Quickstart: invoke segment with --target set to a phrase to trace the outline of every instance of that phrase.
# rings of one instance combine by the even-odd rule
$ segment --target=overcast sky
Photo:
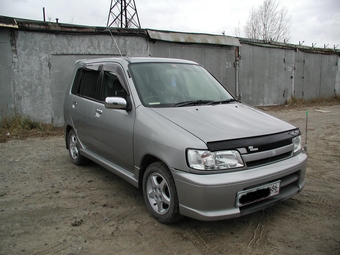
[[[142,29],[143,28],[186,32],[216,34],[221,34],[224,30],[226,35],[235,36],[235,28],[240,24],[242,28],[248,18],[251,7],[257,7],[262,4],[263,0],[135,0]],[[316,47],[322,47],[327,44],[329,49],[335,46],[340,50],[340,0],[280,0],[280,5],[286,7],[291,17],[292,24],[289,42],[295,44],[304,41],[303,45],[308,46],[316,43]],[[0,15],[37,20],[43,20],[42,8],[45,7],[47,20],[55,21],[55,18],[59,18],[59,22],[82,25],[99,26],[106,26],[111,0],[0,0]]]

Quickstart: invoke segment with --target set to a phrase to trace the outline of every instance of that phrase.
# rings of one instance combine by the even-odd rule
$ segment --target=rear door
[[[99,65],[94,66],[90,66],[78,69],[72,90],[71,119],[72,117],[73,126],[77,134],[78,138],[82,145],[88,149],[94,149],[93,142],[93,137],[91,133],[91,127],[94,104],[99,97],[100,87],[100,82],[99,75],[100,77]]]

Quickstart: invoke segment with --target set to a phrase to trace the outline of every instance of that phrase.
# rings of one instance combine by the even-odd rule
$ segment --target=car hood
[[[206,105],[185,107],[167,108],[151,108],[155,112],[194,135],[205,142],[209,142],[218,141],[241,138],[258,136],[272,134],[294,129],[295,127],[290,124],[263,112],[243,104],[235,102],[235,103],[216,105]]]

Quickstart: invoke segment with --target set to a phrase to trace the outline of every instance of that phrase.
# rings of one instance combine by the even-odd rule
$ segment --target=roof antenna
[[[107,27],[107,29],[109,32],[111,36],[111,37],[113,40],[118,50],[121,57],[123,57],[123,56],[117,43],[111,31],[110,27]]]
[[[111,27],[110,29],[111,24],[109,27],[109,21],[112,8],[111,10],[111,8],[113,1],[114,0],[111,0],[110,10],[108,15],[108,19],[106,28],[109,32],[118,50],[121,57],[123,57],[123,56],[117,43],[111,31]]]

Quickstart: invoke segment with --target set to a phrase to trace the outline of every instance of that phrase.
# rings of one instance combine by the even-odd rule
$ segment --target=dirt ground
[[[305,188],[297,196],[263,211],[235,219],[213,222],[203,222],[187,218],[175,224],[163,225],[154,220],[147,211],[141,192],[118,177],[94,163],[81,167],[71,164],[62,136],[42,137],[29,138],[25,140],[11,140],[5,143],[0,143],[0,254],[172,254],[340,254],[340,148],[340,105],[289,109],[285,108],[265,108],[266,111],[301,128],[304,140],[306,134],[305,129],[306,109],[309,113],[308,122],[308,153],[309,157]]]

